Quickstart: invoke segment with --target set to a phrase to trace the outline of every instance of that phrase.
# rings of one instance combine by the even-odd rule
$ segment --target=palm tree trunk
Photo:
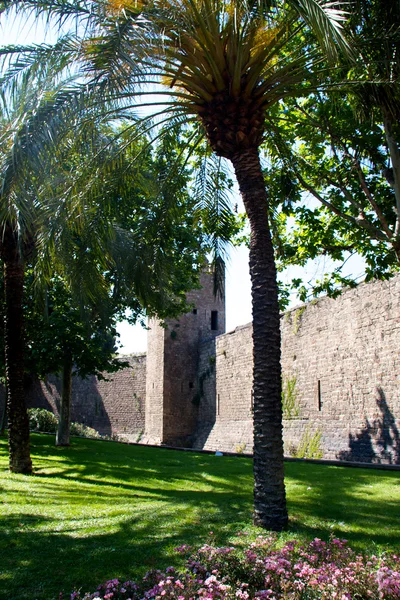
[[[9,451],[9,467],[12,472],[28,474],[32,473],[32,463],[30,455],[30,440],[29,423],[25,401],[24,388],[24,342],[23,319],[24,267],[18,248],[16,236],[10,225],[6,225],[3,235],[2,246],[2,256],[4,263],[4,282],[6,310],[5,315],[5,353],[7,392],[8,429]]]
[[[0,426],[0,436],[4,436],[7,419],[7,388],[5,385],[5,392],[3,409],[1,417]]]
[[[68,446],[70,443],[70,411],[71,403],[72,381],[72,368],[73,366],[71,358],[66,358],[63,368],[62,379],[62,385],[58,428],[56,436],[56,446]]]
[[[250,269],[252,289],[253,335],[253,355],[254,361],[253,384],[254,436],[254,519],[255,524],[270,530],[280,531],[286,527],[288,520],[285,495],[282,428],[280,343],[280,322],[275,262],[268,219],[268,201],[257,148],[251,148],[232,156],[232,162],[251,227],[250,258]]]

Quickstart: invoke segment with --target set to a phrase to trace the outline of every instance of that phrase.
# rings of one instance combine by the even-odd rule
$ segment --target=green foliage
[[[297,384],[297,378],[295,375],[291,377],[283,377],[282,386],[282,403],[283,419],[293,419],[299,417],[300,413],[300,406],[298,397]]]
[[[30,408],[28,410],[29,424],[32,431],[47,433],[56,433],[58,426],[58,420],[54,413],[45,409]],[[70,428],[70,435],[75,436],[93,439],[112,439],[108,436],[103,436],[98,432],[96,430],[81,423],[72,422]],[[113,440],[119,436],[113,436]]]
[[[103,436],[98,432],[96,430],[81,423],[71,422],[70,433],[72,436],[76,436],[86,438],[97,439],[101,439]]]
[[[323,457],[323,450],[321,446],[322,432],[317,428],[313,433],[308,426],[303,433],[297,446],[297,447],[293,449],[292,455],[296,458],[319,459]]]
[[[114,298],[120,308],[119,315],[134,323],[138,317],[147,314],[165,318],[179,315],[187,309],[185,295],[187,291],[198,286],[198,275],[204,263],[206,252],[209,248],[201,218],[196,209],[197,201],[195,194],[190,192],[192,181],[192,172],[187,163],[185,152],[187,141],[183,127],[177,126],[160,131],[160,142],[154,145],[154,151],[149,150],[150,140],[132,135],[128,122],[123,122],[118,140],[120,166],[117,171],[122,175],[112,206],[112,216],[117,224],[129,233],[128,242],[121,250],[117,264],[125,264],[124,268],[115,268],[109,278],[115,291]],[[125,315],[127,306],[131,315]]]
[[[31,430],[34,431],[50,433],[56,433],[58,425],[58,420],[56,416],[52,412],[45,409],[31,408],[28,411],[29,425]]]
[[[341,276],[341,268],[349,254],[358,253],[365,258],[367,278],[377,277],[386,278],[398,267],[398,260],[390,239],[384,231],[382,221],[394,232],[396,227],[395,198],[394,191],[384,176],[388,158],[384,151],[386,139],[380,125],[360,124],[351,107],[348,97],[331,92],[299,100],[287,100],[277,115],[275,125],[271,127],[271,135],[267,141],[270,163],[265,175],[276,210],[271,214],[279,270],[291,265],[305,265],[308,260],[324,254],[341,263],[332,274],[315,285],[314,295],[324,292],[334,295],[338,286],[351,285],[353,280]],[[293,192],[289,197],[281,184],[282,173],[292,181]],[[300,280],[292,283],[298,290],[303,301],[309,292]],[[376,201],[377,212],[368,200],[366,192]],[[301,192],[308,192],[307,199]]]
[[[84,378],[92,374],[104,380],[103,372],[115,372],[128,364],[115,358],[116,344],[115,317],[107,313],[112,307],[102,306],[102,313],[99,313],[95,305],[80,306],[76,304],[64,280],[56,276],[52,278],[47,289],[45,311],[36,303],[32,286],[30,273],[28,273],[25,300],[26,369],[31,375],[43,378],[48,374],[61,372],[66,359],[70,359],[75,366],[74,373]]]
[[[352,4],[346,26],[355,46],[355,59],[350,66],[345,60],[336,71],[329,70],[329,81],[322,79],[320,88],[307,96],[287,98],[269,114],[265,147],[269,159],[265,177],[273,207],[270,216],[279,271],[290,265],[305,265],[307,261],[323,255],[337,262],[332,274],[326,274],[321,280],[306,284],[300,279],[294,279],[292,285],[303,302],[310,295],[325,293],[333,297],[340,293],[340,288],[356,285],[354,277],[343,276],[342,269],[350,255],[358,254],[365,259],[366,280],[376,278],[387,279],[400,268],[400,248],[398,236],[400,229],[400,132],[399,124],[400,66],[398,51],[400,40],[400,24],[397,0],[369,0]]]
[[[306,310],[307,306],[303,306],[293,311],[292,316],[293,314],[293,332],[296,336],[299,332],[301,327],[302,319],[303,315]]]

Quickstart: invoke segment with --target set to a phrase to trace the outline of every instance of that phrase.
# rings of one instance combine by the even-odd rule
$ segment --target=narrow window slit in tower
[[[211,330],[216,331],[214,330],[218,330],[218,311],[211,311]]]
[[[217,398],[217,414],[219,417],[220,413],[220,396],[218,393]]]
[[[197,315],[197,310],[195,307],[192,311],[193,314],[196,315]]]
[[[317,391],[318,398],[318,410],[321,411],[322,411],[323,402],[322,399],[321,385],[321,381],[319,379],[318,382],[317,388],[318,392]]]

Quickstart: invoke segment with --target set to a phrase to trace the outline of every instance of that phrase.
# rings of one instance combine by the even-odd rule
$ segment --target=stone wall
[[[148,348],[146,382],[145,425],[145,433],[142,439],[143,443],[152,444],[161,444],[163,440],[163,421],[162,417],[164,409],[163,393],[164,389],[164,347],[166,331],[156,319],[151,319],[148,324],[147,341]]]
[[[321,434],[321,446],[325,458],[400,464],[400,276],[388,281],[361,285],[356,289],[347,291],[336,300],[325,298],[286,312],[281,319],[284,384],[289,381],[294,389],[295,418],[283,421],[286,455],[299,445],[304,435]],[[216,410],[215,423],[206,437],[200,423],[195,446],[228,451],[252,451],[252,418],[251,401],[252,357],[251,324],[218,337],[215,345]],[[212,397],[205,396],[200,412],[205,422],[209,422]]]
[[[83,379],[74,376],[72,387],[72,408],[71,415],[72,421],[83,423],[106,435],[117,433],[125,436],[132,441],[136,441],[143,434],[145,418],[146,374],[146,354],[123,358],[130,366],[112,374],[103,374],[109,381],[99,380],[93,376]],[[46,408],[58,414],[61,388],[60,379],[56,376],[51,375],[44,382],[34,381],[27,391],[28,407]]]
[[[286,442],[298,443],[300,430],[308,426],[310,431],[320,430],[325,457],[369,462],[400,463],[400,276],[388,281],[363,284],[334,300],[326,298],[288,312],[282,319],[282,362],[285,376],[295,380],[303,422],[287,424]]]
[[[252,414],[251,409],[252,387],[252,326],[237,327],[233,332],[219,336],[215,341],[215,371],[213,375],[214,397],[211,401],[207,395],[201,402],[200,416],[208,421],[212,415],[210,408],[214,402],[215,425],[211,429],[206,440],[201,437],[196,436],[195,447],[200,447],[203,442],[204,449],[215,450],[252,452]],[[203,350],[202,361],[205,365],[209,350],[206,346]],[[209,393],[211,387],[210,382],[205,391]],[[200,431],[203,426],[200,422]]]
[[[363,284],[334,300],[325,298],[289,311],[281,317],[283,382],[292,386],[293,418],[284,420],[285,453],[289,455],[304,442],[304,436],[320,435],[324,458],[400,464],[400,275],[389,281]],[[166,327],[155,321],[150,323],[147,362],[145,354],[129,358],[130,367],[110,376],[110,382],[74,378],[72,419],[86,424],[105,434],[120,433],[135,441],[145,432],[143,443],[179,443],[212,450],[252,452],[252,332],[251,323],[224,335],[224,300],[213,297],[211,276],[203,275],[203,289],[191,292],[189,299],[195,308],[178,319],[169,320]],[[33,384],[28,395],[30,406],[40,406],[57,411],[61,387],[57,378],[50,376],[46,382]],[[211,311],[218,311],[218,318],[217,329],[212,328]]]

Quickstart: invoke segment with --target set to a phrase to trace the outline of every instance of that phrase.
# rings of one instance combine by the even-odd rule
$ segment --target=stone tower
[[[175,319],[166,320],[163,327],[155,318],[149,321],[147,360],[145,426],[143,442],[150,444],[161,444],[190,446],[192,436],[196,428],[198,409],[198,378],[199,342],[215,337],[225,332],[225,297],[214,296],[213,273],[208,269],[203,272],[200,278],[201,289],[191,291],[187,296],[188,302],[194,305],[189,312]]]

